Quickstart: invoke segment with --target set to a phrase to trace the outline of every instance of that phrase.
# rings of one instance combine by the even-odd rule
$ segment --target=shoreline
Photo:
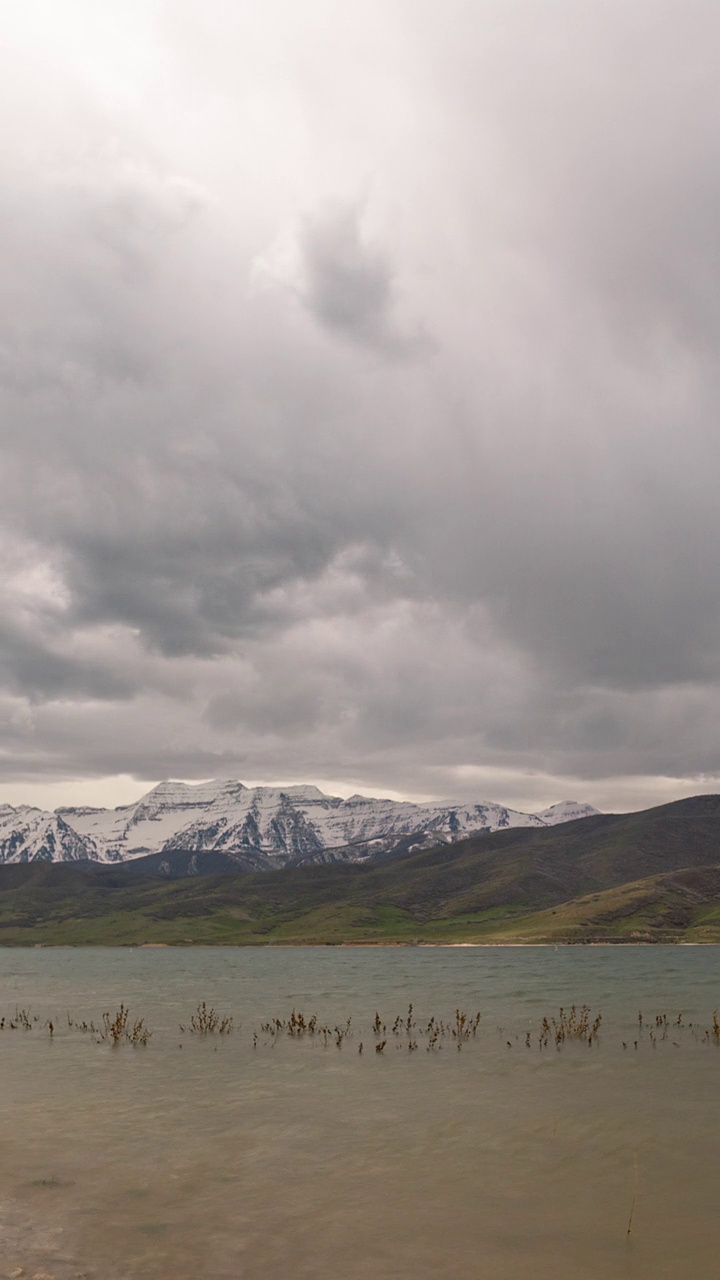
[[[679,939],[660,939],[652,941],[608,939],[575,941],[570,940],[521,942],[496,940],[484,942],[425,942],[377,941],[329,942],[325,941],[283,942],[175,942],[24,942],[0,943],[0,951],[10,951],[22,949],[123,950],[153,950],[242,949],[264,950],[337,948],[342,949],[482,949],[501,948],[506,949],[615,948],[649,948],[661,946],[684,947],[719,947],[720,940],[690,941]]]

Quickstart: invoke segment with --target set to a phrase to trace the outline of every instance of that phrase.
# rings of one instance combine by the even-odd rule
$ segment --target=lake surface
[[[306,1280],[421,1280],[425,1277],[557,1280],[671,1280],[718,1273],[720,1181],[717,1130],[720,1054],[712,1013],[720,1003],[720,949],[658,946],[559,948],[0,949],[0,1018],[26,1009],[32,1029],[0,1028],[0,1277],[19,1269],[59,1280]],[[100,1020],[123,1003],[153,1031],[147,1046],[110,1046],[68,1024]],[[586,1004],[603,1018],[598,1034],[556,1041],[560,1010]],[[235,1020],[231,1034],[202,1036],[182,1030],[201,1001]],[[262,1029],[275,1018],[286,1023],[293,1010],[318,1018],[314,1034]],[[481,1020],[457,1049],[457,1009]]]

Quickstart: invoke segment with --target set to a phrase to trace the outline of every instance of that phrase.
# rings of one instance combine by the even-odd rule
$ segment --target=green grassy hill
[[[680,941],[720,941],[720,796],[702,796],[630,815],[601,815],[546,829],[513,829],[362,865],[335,864],[265,873],[201,875],[169,881],[139,875],[129,867],[38,863],[0,866],[0,944],[269,943]]]

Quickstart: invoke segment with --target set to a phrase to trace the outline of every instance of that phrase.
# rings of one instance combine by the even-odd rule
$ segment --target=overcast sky
[[[720,788],[720,237],[720,163],[718,157],[720,7],[715,0],[311,0],[122,0],[27,0],[4,9],[0,59],[2,554],[0,702],[3,801],[124,803],[163,777],[315,782],[328,790],[419,797],[491,799],[531,809],[568,797],[625,810]]]

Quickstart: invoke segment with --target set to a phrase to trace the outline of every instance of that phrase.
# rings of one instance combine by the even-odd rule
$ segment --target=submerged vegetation
[[[421,1048],[431,1054],[481,1041],[482,1012],[471,1014],[457,1006],[453,1016],[417,1018],[412,1002],[406,1012],[387,1019],[377,1011],[373,1021],[363,1029],[351,1016],[338,1021],[322,1021],[316,1012],[310,1014],[293,1008],[289,1015],[261,1019],[249,1032],[248,1045],[252,1050],[275,1047],[281,1042],[308,1042],[326,1049],[352,1047],[362,1056],[366,1043],[380,1056],[396,1049],[412,1053]],[[625,1051],[670,1046],[676,1049],[692,1043],[720,1049],[720,1015],[715,1009],[708,1024],[686,1020],[682,1011],[673,1016],[665,1012],[647,1016],[640,1010],[631,1033],[621,1026],[609,1038],[602,1013],[593,1011],[588,1004],[572,1005],[534,1020],[524,1031],[497,1026],[494,1032],[507,1049],[563,1050],[567,1045],[583,1045],[591,1049],[600,1047],[602,1028],[606,1042]],[[142,1017],[131,1020],[128,1007],[122,1002],[114,1013],[103,1011],[98,1022],[74,1019],[68,1011],[66,1018],[67,1032],[85,1035],[95,1044],[146,1046],[153,1034]],[[180,1033],[201,1039],[213,1036],[228,1036],[235,1027],[234,1015],[219,1015],[213,1006],[202,1000],[185,1024],[180,1024]],[[28,1009],[16,1007],[13,1014],[0,1015],[0,1032],[42,1030],[53,1040],[62,1024],[49,1018],[43,1022]]]
[[[121,1004],[117,1011],[111,1015],[109,1011],[103,1012],[101,1027],[96,1038],[102,1043],[108,1043],[116,1046],[124,1042],[139,1045],[146,1045],[151,1033],[147,1028],[142,1017],[130,1023],[129,1012],[125,1005]]]
[[[67,1012],[67,1023],[69,1030],[89,1035],[97,1044],[109,1044],[115,1047],[124,1043],[145,1046],[153,1033],[147,1028],[144,1018],[139,1018],[131,1022],[128,1008],[122,1003],[112,1015],[108,1009],[102,1013],[99,1025],[92,1022],[76,1022]],[[54,1033],[54,1023],[48,1022],[51,1037]]]
[[[233,1016],[220,1016],[212,1006],[208,1007],[204,1000],[198,1004],[196,1011],[192,1014],[188,1026],[180,1025],[180,1032],[188,1031],[195,1034],[203,1036],[215,1034],[226,1035],[233,1031]]]

